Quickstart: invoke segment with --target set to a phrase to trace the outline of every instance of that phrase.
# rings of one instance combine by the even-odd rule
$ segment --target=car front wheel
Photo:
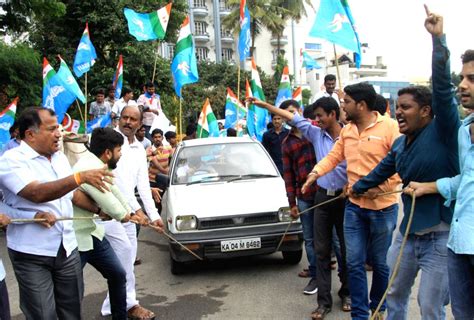
[[[174,275],[180,275],[184,273],[185,273],[186,269],[185,263],[174,260],[171,256],[171,273]]]
[[[285,262],[289,264],[297,264],[301,261],[303,252],[303,250],[299,250],[297,251],[282,251],[282,255]]]

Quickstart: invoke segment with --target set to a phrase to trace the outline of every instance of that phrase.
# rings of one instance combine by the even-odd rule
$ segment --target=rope
[[[311,207],[308,208],[298,213],[298,217],[303,214],[320,206],[322,206],[329,203],[337,200],[344,197],[344,193],[341,193],[340,195],[336,197],[320,203]],[[276,251],[278,251],[288,231],[292,224],[296,219],[292,219],[288,225],[280,240],[278,245],[276,249]]]
[[[99,217],[60,217],[55,219],[57,220],[55,221],[66,221],[71,220],[75,221],[80,220],[101,220],[101,218]],[[13,223],[24,223],[43,222],[47,222],[47,219],[43,218],[33,218],[31,219],[10,219],[10,222]]]
[[[389,280],[389,282],[383,296],[376,309],[369,320],[373,320],[377,319],[378,314],[381,307],[386,298],[389,291],[398,273],[404,248],[407,241],[410,230],[415,208],[416,197],[414,193],[412,193],[412,202],[409,216],[405,233],[402,242],[398,256],[394,267],[393,272]],[[398,191],[400,192],[404,190]]]

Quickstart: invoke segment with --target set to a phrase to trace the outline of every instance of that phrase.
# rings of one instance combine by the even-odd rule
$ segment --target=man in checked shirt
[[[292,217],[297,218],[299,212],[303,211],[313,206],[314,202],[314,198],[317,188],[316,184],[312,185],[306,194],[302,194],[301,188],[316,162],[316,159],[312,143],[302,136],[304,134],[292,125],[291,130],[283,140],[281,145],[282,151],[283,175],[284,180]],[[309,211],[300,216],[303,230],[303,236],[305,244],[306,253],[309,264],[309,275],[311,279],[306,287],[304,288],[303,293],[308,295],[315,294],[318,290],[316,282],[316,256],[314,248],[313,235],[313,227],[314,211]],[[300,107],[297,101],[293,100],[286,100],[281,103],[280,108],[287,111],[300,114]],[[305,270],[301,273],[305,275]]]

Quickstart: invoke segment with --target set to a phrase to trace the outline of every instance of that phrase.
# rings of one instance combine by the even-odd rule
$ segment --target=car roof
[[[183,147],[197,146],[206,145],[220,144],[225,143],[223,144],[234,143],[249,143],[247,142],[257,143],[257,141],[256,141],[251,138],[247,136],[243,137],[221,137],[203,138],[188,140],[183,141],[179,144]]]

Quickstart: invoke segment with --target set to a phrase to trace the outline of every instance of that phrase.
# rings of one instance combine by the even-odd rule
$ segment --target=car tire
[[[282,255],[285,262],[289,264],[297,264],[301,261],[303,253],[302,249],[297,251],[282,251]]]
[[[171,256],[171,273],[174,275],[179,275],[184,274],[186,270],[186,266],[185,263],[178,261],[174,260]]]

